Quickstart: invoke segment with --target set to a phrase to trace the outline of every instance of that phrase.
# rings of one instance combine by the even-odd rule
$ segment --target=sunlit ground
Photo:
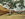
[[[10,16],[7,15],[7,14],[3,14],[5,15],[0,16],[0,19],[25,19],[25,15],[24,15],[16,14],[18,15],[13,14]]]

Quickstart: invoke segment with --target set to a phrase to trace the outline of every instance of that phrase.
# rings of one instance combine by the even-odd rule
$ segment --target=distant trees
[[[16,7],[16,4],[20,2],[22,4],[20,5],[18,6],[22,8],[21,9],[24,7],[25,8],[23,1],[24,2],[23,0],[18,1],[16,0],[16,2],[14,2],[14,3],[12,1],[13,0],[1,0],[0,1],[1,4],[3,1],[9,2],[10,1],[12,3],[13,3],[13,6],[14,7]],[[22,6],[23,7],[21,7],[21,6]]]

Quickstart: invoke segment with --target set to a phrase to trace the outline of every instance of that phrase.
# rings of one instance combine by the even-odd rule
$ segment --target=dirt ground
[[[1,16],[0,15],[0,19],[25,19],[25,16],[16,15],[6,16],[6,14]]]

